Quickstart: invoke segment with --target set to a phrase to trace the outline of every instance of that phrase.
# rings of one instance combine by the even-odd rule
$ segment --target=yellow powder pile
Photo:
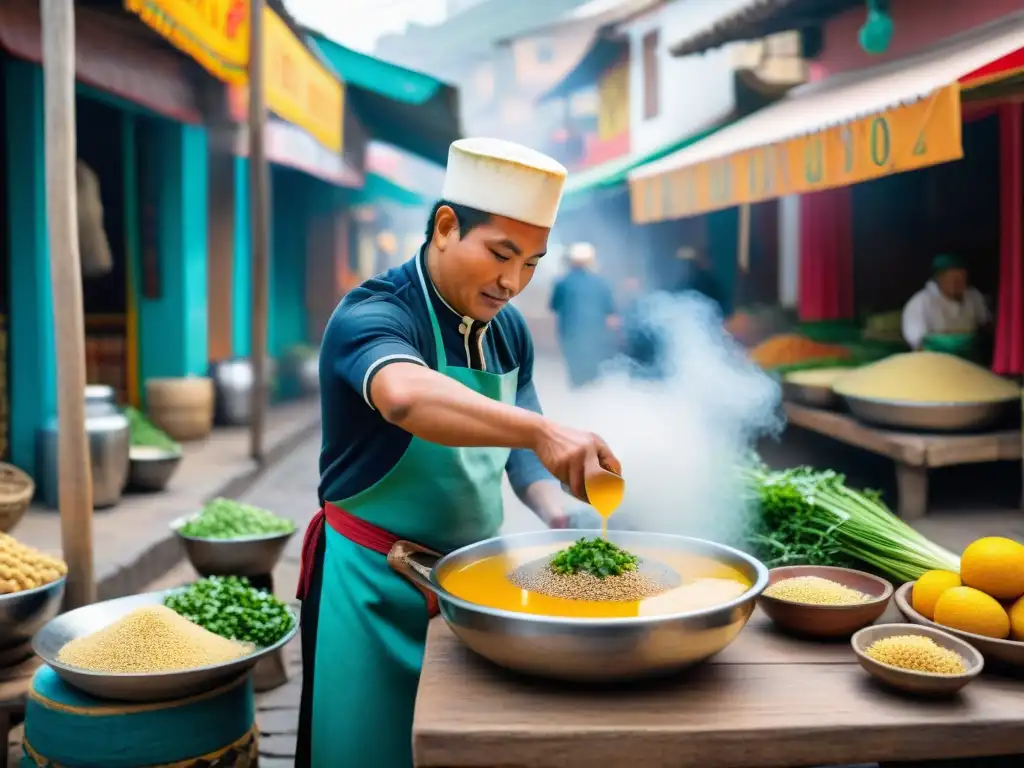
[[[961,656],[952,650],[940,646],[928,637],[916,635],[887,637],[876,641],[865,650],[866,655],[878,662],[905,670],[946,675],[963,674],[967,669],[967,665]]]
[[[153,673],[185,670],[230,661],[252,652],[250,646],[220,637],[193,623],[161,604],[138,608],[113,624],[95,633],[72,640],[61,648],[57,660],[67,665],[93,671],[117,673]]]
[[[829,605],[834,606],[855,605],[867,602],[871,597],[832,580],[814,576],[802,576],[782,580],[768,587],[764,592],[765,596],[788,601],[816,605]]]
[[[832,387],[839,395],[898,402],[929,403],[971,403],[994,402],[1015,399],[1021,397],[1021,388],[981,367],[955,356],[932,352],[914,352],[893,356],[855,370],[837,380]]]
[[[784,380],[794,384],[808,386],[830,387],[841,377],[851,373],[852,367],[827,368],[815,369],[791,372],[785,375]]]

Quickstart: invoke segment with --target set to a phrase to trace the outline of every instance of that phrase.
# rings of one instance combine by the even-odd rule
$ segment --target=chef
[[[437,603],[389,568],[386,556],[395,540],[409,540],[439,553],[497,535],[502,522],[502,476],[505,472],[518,496],[550,527],[565,527],[567,497],[560,482],[585,499],[584,476],[602,467],[621,473],[617,459],[597,435],[560,425],[542,415],[533,382],[533,343],[523,318],[508,302],[527,286],[546,251],[567,171],[551,158],[519,145],[493,139],[465,139],[451,145],[442,197],[429,216],[424,246],[409,261],[362,284],[343,299],[329,321],[321,343],[320,370],[323,434],[319,494],[322,508],[308,527],[303,547],[301,576],[303,680],[296,765],[317,767],[409,768],[412,764],[410,728],[428,621]]]
[[[991,316],[981,293],[968,283],[968,276],[965,264],[957,255],[941,254],[934,258],[932,264],[932,276],[926,286],[912,297],[903,310],[902,321],[902,331],[905,341],[915,350],[921,350],[927,336],[945,334],[970,334],[981,330],[991,322]]]

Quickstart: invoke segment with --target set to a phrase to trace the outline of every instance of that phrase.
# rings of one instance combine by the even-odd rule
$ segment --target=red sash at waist
[[[298,599],[303,600],[308,596],[314,566],[316,549],[323,532],[325,523],[341,536],[358,545],[387,557],[395,543],[401,539],[397,536],[354,515],[328,502],[316,514],[311,521],[304,536],[301,555],[301,566],[297,594]],[[438,604],[434,593],[421,589],[427,602],[428,613],[432,617],[438,614]]]

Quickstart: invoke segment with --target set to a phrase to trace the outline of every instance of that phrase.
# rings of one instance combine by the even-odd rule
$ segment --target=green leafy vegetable
[[[177,452],[181,450],[180,445],[171,438],[164,432],[150,422],[143,414],[129,405],[123,411],[129,422],[130,438],[131,445],[137,446],[157,448],[172,452]]]
[[[746,542],[768,567],[799,564],[828,565],[847,567],[865,564],[901,581],[915,580],[926,571],[936,569],[959,571],[959,557],[930,540],[894,515],[874,492],[859,492],[846,487],[843,476],[831,471],[817,472],[805,467],[776,472],[760,467],[743,469],[743,474],[756,498],[757,514],[750,527]]]
[[[551,561],[550,568],[554,573],[562,575],[571,575],[579,573],[586,573],[599,578],[621,575],[627,571],[636,571],[640,559],[603,538],[588,539],[583,537],[566,549],[557,552]]]
[[[292,533],[295,529],[295,524],[266,510],[233,500],[218,498],[209,502],[197,516],[179,528],[181,535],[206,539],[229,539],[253,536]]]
[[[181,591],[170,594],[163,600],[166,606],[185,618],[222,637],[253,644],[260,648],[272,645],[289,633],[295,624],[295,618],[284,603],[270,593],[252,587],[247,579],[233,576],[227,577],[214,576],[199,580]]]

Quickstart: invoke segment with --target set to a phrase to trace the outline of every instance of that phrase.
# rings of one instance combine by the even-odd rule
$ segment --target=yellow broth
[[[621,618],[672,614],[707,608],[726,603],[738,597],[751,587],[751,582],[738,570],[713,559],[689,553],[674,551],[633,551],[636,555],[663,563],[677,572],[682,578],[681,585],[654,597],[629,602],[574,600],[554,597],[521,589],[509,581],[508,574],[521,565],[553,553],[564,547],[567,543],[525,549],[493,555],[447,571],[440,578],[441,586],[453,595],[472,603],[493,608],[536,615],[581,618]]]

